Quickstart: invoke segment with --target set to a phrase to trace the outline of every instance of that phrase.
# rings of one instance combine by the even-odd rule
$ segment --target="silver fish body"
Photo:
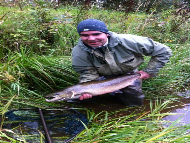
[[[72,86],[67,88],[62,91],[50,94],[45,97],[50,97],[53,99],[46,99],[47,103],[48,102],[62,101],[72,99],[78,99],[82,94],[87,93],[92,95],[93,96],[100,95],[113,92],[121,89],[126,87],[130,85],[137,79],[140,77],[140,74],[136,73],[136,74],[120,76],[115,78],[108,79],[100,81],[92,81],[79,84]]]

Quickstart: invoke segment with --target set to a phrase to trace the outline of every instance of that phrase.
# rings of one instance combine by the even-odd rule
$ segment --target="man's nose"
[[[91,34],[88,38],[88,40],[95,40],[95,37],[92,35]]]

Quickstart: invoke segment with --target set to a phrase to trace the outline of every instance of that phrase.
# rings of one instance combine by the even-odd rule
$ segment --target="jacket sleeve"
[[[81,48],[77,46],[75,47],[74,48],[72,52],[72,64],[73,68],[76,72],[80,74],[79,84],[80,83],[94,80],[99,78],[99,75],[97,69],[93,66],[92,59],[91,60],[87,52],[81,49]]]
[[[172,53],[171,49],[167,46],[158,42],[156,42],[151,39],[147,37],[143,37],[134,35],[127,35],[129,36],[125,39],[125,43],[128,48],[133,52],[147,56],[151,56],[151,58],[147,66],[143,71],[144,71],[154,76],[155,75],[159,72],[160,68],[161,70],[169,60],[169,59],[172,55]]]

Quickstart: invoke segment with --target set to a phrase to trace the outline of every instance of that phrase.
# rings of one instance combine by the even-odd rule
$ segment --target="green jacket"
[[[172,54],[171,49],[165,45],[154,41],[149,38],[134,35],[126,34],[117,34],[113,32],[109,32],[110,35],[108,45],[104,47],[94,49],[87,46],[79,39],[78,45],[75,46],[72,52],[72,63],[74,70],[80,74],[80,83],[89,81],[97,79],[101,76],[112,75],[118,75],[127,73],[132,71],[138,68],[144,61],[143,56],[152,56],[150,60],[144,71],[152,75],[156,75],[159,71],[169,60],[169,58]]]

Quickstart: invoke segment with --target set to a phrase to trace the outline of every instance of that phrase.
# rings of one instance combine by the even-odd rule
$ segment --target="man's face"
[[[102,46],[107,42],[107,38],[109,34],[104,33],[99,31],[84,31],[80,33],[81,40],[86,44],[92,47],[97,47]]]

